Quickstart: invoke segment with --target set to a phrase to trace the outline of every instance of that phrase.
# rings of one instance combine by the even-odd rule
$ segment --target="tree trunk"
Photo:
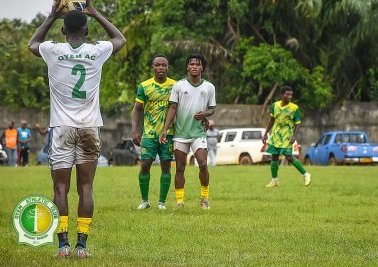
[[[274,95],[277,89],[278,85],[276,82],[273,87],[267,97],[265,98],[261,112],[261,123],[263,119],[265,114],[267,113],[266,111],[266,107],[267,105],[270,101]]]

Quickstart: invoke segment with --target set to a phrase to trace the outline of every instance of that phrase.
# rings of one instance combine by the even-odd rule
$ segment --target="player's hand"
[[[268,136],[266,132],[263,136],[262,141],[263,144],[266,144],[266,140],[267,142]]]
[[[209,121],[206,117],[202,120],[202,124],[204,127],[205,133],[209,128]]]
[[[132,132],[132,139],[134,144],[138,146],[140,146],[141,142],[141,137],[140,133],[136,132]]]
[[[206,114],[204,112],[201,111],[197,113],[194,115],[194,117],[197,121],[198,120],[204,120],[202,119],[206,118]]]
[[[86,0],[86,14],[89,16],[94,16],[99,12],[92,6],[92,2],[94,1],[90,0]]]
[[[54,0],[50,14],[50,16],[54,17],[56,19],[60,17],[61,17],[61,15],[62,11],[65,6],[66,5],[60,5],[61,1],[62,0]]]
[[[167,136],[166,131],[163,131],[160,136],[159,139],[159,143],[161,144],[165,144],[167,141]]]

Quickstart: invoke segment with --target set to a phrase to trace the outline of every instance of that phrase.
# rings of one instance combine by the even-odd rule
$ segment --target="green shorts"
[[[141,145],[141,159],[144,160],[151,159],[155,160],[157,153],[159,156],[160,160],[172,160],[173,152],[173,135],[167,135],[167,141],[164,145],[159,143],[159,138],[142,138]]]
[[[277,148],[270,144],[268,144],[268,146],[266,150],[266,152],[271,154],[274,155],[292,155],[292,148]]]

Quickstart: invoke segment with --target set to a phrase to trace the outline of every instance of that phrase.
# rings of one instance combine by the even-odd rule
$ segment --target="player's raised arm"
[[[60,4],[61,0],[55,0],[53,3],[52,9],[49,15],[42,24],[36,31],[33,35],[28,44],[29,50],[35,55],[40,57],[41,56],[39,52],[39,45],[44,41],[47,34],[49,30],[55,21],[57,19],[60,17],[62,10],[64,6]]]
[[[88,0],[86,1],[87,5],[87,14],[97,20],[107,33],[109,35],[110,39],[109,41],[113,44],[113,54],[117,53],[123,46],[126,42],[126,40],[122,33],[110,22],[99,12],[92,6],[92,0]]]

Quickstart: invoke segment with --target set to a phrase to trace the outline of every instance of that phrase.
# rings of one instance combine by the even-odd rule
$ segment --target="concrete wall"
[[[306,110],[299,135],[300,142],[305,149],[312,143],[316,142],[323,131],[332,130],[363,130],[367,132],[370,138],[371,142],[378,142],[378,103],[363,103],[347,102],[341,105],[337,105],[331,108],[322,110]],[[215,122],[217,127],[221,129],[235,127],[265,127],[269,118],[266,108],[265,112],[262,106],[256,105],[228,105],[224,104],[217,107],[216,112],[212,118]],[[0,107],[0,132],[3,132],[7,126],[8,119],[11,119],[15,121],[18,128],[22,119],[27,120],[32,131],[32,144],[31,151],[36,152],[42,147],[45,140],[45,137],[39,135],[34,126],[36,122],[42,125],[48,125],[49,117],[48,111],[44,111],[29,109],[22,109],[16,112]],[[101,133],[104,154],[107,155],[119,140],[123,137],[131,137],[130,110],[124,110],[123,116],[113,117],[109,117],[103,116],[104,124]]]

